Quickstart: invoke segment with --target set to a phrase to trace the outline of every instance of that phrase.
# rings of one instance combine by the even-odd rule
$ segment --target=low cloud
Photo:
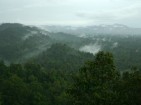
[[[99,45],[96,43],[94,44],[92,44],[86,45],[80,48],[79,50],[84,52],[88,52],[94,54],[98,53],[101,49],[101,45]]]
[[[117,21],[121,21],[125,19],[133,19],[133,18],[141,16],[140,14],[141,12],[141,3],[136,3],[138,4],[129,5],[131,6],[126,7],[111,9],[107,9],[99,11],[81,11],[76,13],[76,15],[77,17],[86,19],[91,20],[95,23],[106,23],[104,22],[111,23],[116,23]]]
[[[0,0],[0,13],[1,17],[0,18],[0,22],[24,22],[30,24],[43,24],[41,23],[48,24],[56,24],[60,23],[66,25],[66,24],[71,25],[83,25],[104,24],[109,24],[118,23],[128,25],[141,26],[138,21],[141,21],[141,0]],[[19,20],[21,21],[16,21]]]
[[[118,42],[114,42],[116,43],[113,43],[112,48],[114,48],[118,47],[119,43],[118,45]]]

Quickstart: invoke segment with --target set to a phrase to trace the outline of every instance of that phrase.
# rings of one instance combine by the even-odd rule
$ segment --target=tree
[[[110,53],[100,51],[102,52],[97,53],[94,61],[87,62],[85,66],[80,69],[79,74],[75,77],[73,78],[74,82],[70,89],[68,89],[68,92],[70,96],[71,101],[71,105],[73,102],[73,105],[112,105],[115,103],[116,99],[116,92],[114,89],[114,84],[115,82],[118,78],[119,77],[114,64],[113,59],[113,55]]]
[[[7,68],[5,64],[4,65],[4,61],[0,61],[0,76],[4,75],[6,72]]]
[[[2,86],[3,86],[2,91],[1,97],[2,99],[2,105],[24,105],[24,104],[26,101],[27,93],[28,93],[26,84],[25,84],[21,78],[16,75],[12,75],[12,76],[8,78],[9,79],[3,81]]]
[[[141,73],[140,71],[136,69],[132,69],[131,71],[125,72],[123,74],[121,79],[120,86],[118,86],[119,88],[119,90],[118,90],[120,94],[119,95],[120,105],[141,105]]]

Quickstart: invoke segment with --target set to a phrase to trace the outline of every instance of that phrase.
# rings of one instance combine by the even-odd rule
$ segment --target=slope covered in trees
[[[35,57],[41,54],[42,52],[47,50],[52,44],[57,43],[63,43],[77,50],[79,50],[84,47],[86,46],[90,49],[96,50],[98,49],[104,51],[108,51],[112,52],[115,58],[116,66],[117,66],[119,70],[127,70],[133,66],[138,66],[136,67],[141,68],[140,64],[141,60],[139,56],[141,56],[140,45],[141,47],[141,36],[123,35],[116,35],[118,36],[106,34],[105,35],[97,34],[85,34],[85,36],[82,35],[81,37],[76,35],[67,34],[62,32],[54,33],[48,32],[33,26],[27,26],[20,24],[16,24],[18,23],[12,24],[8,23],[6,24],[1,24],[0,27],[0,59],[5,61],[8,62],[16,62],[18,63],[25,62],[32,57]],[[84,51],[89,52],[89,49]],[[59,49],[56,49],[56,53],[57,51]]]
[[[54,70],[67,71],[69,72],[76,71],[74,72],[78,71],[79,68],[83,65],[85,61],[91,60],[95,57],[92,54],[88,53],[81,52],[73,48],[71,48],[65,44],[61,44],[57,43],[55,44],[54,44],[48,49],[42,53],[37,57],[35,57],[34,62],[35,62],[50,70]]]
[[[0,25],[0,59],[5,60],[9,62],[22,61],[22,60],[30,57],[31,56],[36,55],[40,52],[41,52],[49,46],[51,42],[50,38],[48,36],[41,33],[41,32],[42,31],[35,27],[23,26],[25,25],[14,23],[16,24],[12,24],[6,23],[8,24],[4,24]]]
[[[103,52],[99,52],[94,59],[88,62],[80,69],[78,73],[71,75],[67,72],[49,70],[49,69],[45,68],[38,64],[33,63],[19,64],[12,64],[8,66],[5,65],[4,62],[0,62],[0,104],[3,105],[60,105],[95,105],[93,104],[100,105],[141,105],[140,97],[141,99],[141,73],[139,69],[134,68],[129,72],[125,72],[121,75],[114,65],[113,57],[111,53]]]
[[[141,100],[141,71],[134,68],[129,72],[124,72],[124,73],[120,75],[120,74],[116,69],[113,61],[113,57],[111,53],[109,53],[99,52],[96,56],[95,60],[90,62],[89,62],[81,68],[78,74],[75,78],[73,78],[74,81],[70,88],[69,87],[68,91],[70,98],[70,102],[74,105],[140,105],[141,103],[140,98]]]

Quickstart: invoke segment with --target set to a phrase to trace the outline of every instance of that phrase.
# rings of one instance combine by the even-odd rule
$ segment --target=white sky
[[[0,23],[7,22],[16,22],[26,24],[39,25],[43,24],[50,25],[89,25],[108,24],[112,24],[116,23],[123,24],[134,27],[141,27],[141,0],[0,0]]]

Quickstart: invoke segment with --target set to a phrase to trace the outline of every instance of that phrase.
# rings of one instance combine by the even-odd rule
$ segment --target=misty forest
[[[5,23],[0,25],[0,105],[141,105],[141,36],[141,29],[137,28],[131,28],[121,24],[92,26],[84,27],[58,26],[49,26],[45,25],[39,26],[34,26],[26,25],[15,23]]]

